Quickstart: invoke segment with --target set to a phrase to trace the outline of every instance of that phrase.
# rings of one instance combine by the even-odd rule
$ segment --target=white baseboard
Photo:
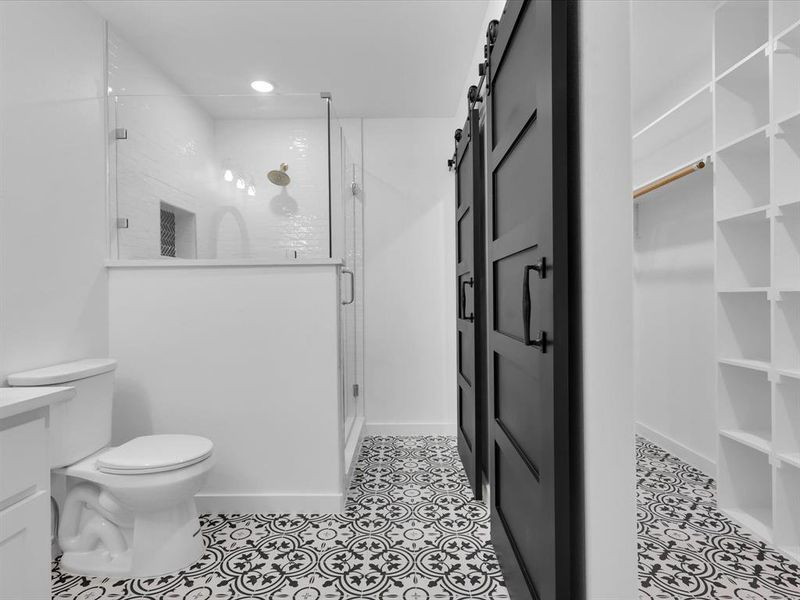
[[[438,436],[445,435],[452,436],[456,435],[456,427],[455,423],[374,423],[368,422],[366,426],[366,435],[373,436],[407,436],[434,435]]]
[[[343,494],[206,494],[200,493],[195,498],[199,513],[246,514],[306,513],[311,514],[342,513],[345,499]]]
[[[636,432],[639,436],[643,437],[656,444],[662,448],[710,477],[716,478],[717,474],[716,462],[696,452],[679,442],[637,421],[636,424]]]

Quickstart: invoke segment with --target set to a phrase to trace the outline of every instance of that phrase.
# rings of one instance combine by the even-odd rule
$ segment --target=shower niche
[[[165,257],[191,259],[197,258],[196,225],[195,213],[161,202],[160,207],[160,256]]]

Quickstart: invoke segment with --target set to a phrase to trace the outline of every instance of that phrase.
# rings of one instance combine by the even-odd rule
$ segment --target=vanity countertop
[[[75,395],[75,388],[66,386],[56,387],[45,386],[41,387],[18,387],[0,388],[0,420],[19,414],[61,402],[69,400]]]

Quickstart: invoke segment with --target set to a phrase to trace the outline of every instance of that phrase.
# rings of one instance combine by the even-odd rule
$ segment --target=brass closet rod
[[[685,167],[637,189],[633,193],[633,198],[636,199],[643,195],[653,191],[706,167],[706,160],[700,160]]]

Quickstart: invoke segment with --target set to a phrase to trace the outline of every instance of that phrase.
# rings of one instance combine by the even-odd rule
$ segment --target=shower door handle
[[[342,273],[350,276],[350,300],[344,300],[340,303],[343,305],[348,305],[353,303],[355,299],[354,272],[350,270],[346,269],[342,269]]]

